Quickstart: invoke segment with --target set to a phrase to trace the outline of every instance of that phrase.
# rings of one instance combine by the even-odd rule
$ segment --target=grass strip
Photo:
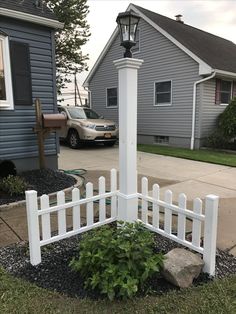
[[[149,153],[162,155],[175,157],[210,163],[223,165],[227,166],[236,167],[236,154],[225,152],[213,150],[193,150],[181,148],[170,147],[154,145],[139,144],[138,146],[138,150],[140,151]]]
[[[160,297],[154,296],[147,296],[144,298],[135,298],[131,300],[121,301],[115,301],[111,302],[106,300],[95,301],[87,299],[74,299],[40,288],[35,285],[14,277],[8,274],[4,271],[0,269],[0,313],[38,313],[42,314],[47,313],[123,313],[157,313],[170,314],[168,313],[194,314],[202,313],[206,314],[211,313],[218,314],[236,314],[236,276],[221,280],[217,280],[213,282],[200,286],[178,291],[173,291]]]

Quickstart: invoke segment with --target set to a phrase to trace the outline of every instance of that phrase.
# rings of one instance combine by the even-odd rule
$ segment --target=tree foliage
[[[60,22],[64,23],[64,28],[56,30],[55,36],[56,50],[57,85],[58,93],[59,93],[66,83],[70,82],[70,78],[69,74],[82,72],[84,70],[88,70],[86,61],[88,60],[88,55],[82,53],[81,48],[88,40],[89,35],[90,37],[89,28],[86,18],[89,11],[89,8],[87,4],[87,0],[45,0],[47,5],[55,14]]]

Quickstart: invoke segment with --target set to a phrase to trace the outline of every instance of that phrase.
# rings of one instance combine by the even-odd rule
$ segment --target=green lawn
[[[236,276],[223,280],[219,280],[209,284],[181,291],[169,293],[161,297],[149,296],[126,301],[98,301],[73,299],[39,288],[34,285],[13,277],[0,270],[0,313],[31,313],[29,314],[38,313],[42,314],[45,313],[63,313],[67,314],[72,313],[110,313],[173,313],[190,314],[201,313],[207,314],[209,313],[236,314]]]
[[[163,155],[176,157],[200,161],[229,166],[236,167],[236,151],[235,154],[224,152],[217,151],[213,150],[195,150],[191,151],[190,149],[178,148],[162,146],[154,145],[149,145],[141,144],[139,145],[138,146],[138,150],[141,151],[150,153]]]

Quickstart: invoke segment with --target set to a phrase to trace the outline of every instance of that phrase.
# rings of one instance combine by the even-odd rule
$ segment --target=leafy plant
[[[219,129],[225,137],[229,140],[236,137],[236,97],[234,97],[231,101],[230,103],[220,115],[218,121],[218,125]]]
[[[84,235],[80,243],[79,250],[79,258],[74,257],[70,264],[73,270],[80,272],[85,281],[85,288],[98,289],[103,294],[107,295],[110,300],[116,297],[126,298],[131,297],[136,294],[138,290],[143,288],[145,283],[149,277],[158,272],[163,264],[163,254],[154,254],[153,249],[154,239],[153,234],[149,231],[140,223],[125,223],[119,222],[119,226],[116,228],[109,226],[104,226],[99,229],[94,230]]]
[[[228,148],[229,144],[227,140],[220,130],[219,131],[218,129],[211,133],[211,135],[207,138],[206,145],[207,146],[213,148]]]
[[[11,196],[16,195],[16,196],[24,194],[24,193],[28,186],[24,179],[18,176],[17,176],[10,175],[5,178],[3,178],[0,182],[0,190],[7,193],[11,195]]]

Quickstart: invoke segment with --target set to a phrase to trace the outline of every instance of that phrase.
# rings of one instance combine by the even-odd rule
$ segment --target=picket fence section
[[[30,260],[32,265],[38,265],[41,261],[41,247],[50,243],[64,239],[117,220],[118,202],[119,192],[117,189],[117,173],[115,169],[111,169],[111,179],[110,192],[106,192],[105,187],[105,177],[99,177],[99,190],[97,195],[93,195],[93,183],[86,183],[86,198],[81,198],[79,189],[75,188],[72,192],[72,201],[66,202],[64,192],[57,192],[57,206],[50,206],[48,194],[40,197],[40,209],[38,209],[37,191],[26,191],[26,199],[30,253]],[[152,197],[148,193],[148,179],[144,177],[142,180],[142,188],[141,193],[137,193],[137,198],[141,200],[140,211],[140,219],[147,228],[159,234],[185,246],[203,255],[203,259],[205,263],[204,271],[214,276],[215,268],[216,242],[217,228],[218,204],[218,197],[214,195],[210,195],[206,196],[205,205],[205,214],[202,213],[202,203],[201,199],[197,198],[193,201],[193,211],[186,208],[187,199],[184,193],[179,194],[178,205],[174,205],[172,201],[172,192],[169,190],[165,191],[164,201],[160,200],[160,189],[157,183],[152,186]],[[58,235],[53,235],[51,229],[51,213],[57,213],[58,229]],[[66,215],[66,210],[72,207],[72,230],[67,230]],[[81,224],[81,207],[84,203],[86,207],[86,224]],[[191,220],[191,239],[186,238],[186,220]],[[94,222],[94,202],[98,202],[99,212],[98,222]],[[109,218],[107,218],[107,212],[106,199],[110,198],[110,203],[109,207],[110,213]],[[176,231],[173,230],[173,217],[177,219],[176,226]],[[203,229],[204,240],[201,246],[201,237]],[[41,218],[41,239],[40,236],[40,216]]]
[[[85,198],[81,198],[79,189],[74,188],[72,192],[72,201],[66,202],[65,199],[65,193],[61,191],[57,193],[57,206],[50,206],[48,195],[42,195],[40,198],[40,210],[38,206],[37,193],[36,191],[26,191],[26,202],[28,226],[28,231],[30,251],[30,261],[33,266],[41,263],[41,247],[48,244],[76,235],[97,227],[116,221],[117,217],[117,173],[115,169],[111,169],[111,179],[110,192],[106,192],[105,186],[106,186],[104,177],[99,177],[99,190],[97,195],[93,195],[93,183],[86,183],[86,193]],[[57,213],[58,229],[58,235],[53,235],[51,228],[51,214]],[[73,223],[72,230],[67,230],[66,210],[72,207],[72,221]],[[86,223],[84,226],[81,222],[81,205],[86,205]],[[99,202],[99,217],[97,222],[94,221],[94,202]],[[110,217],[106,219],[106,199],[110,198]],[[40,238],[40,216],[42,230]]]
[[[178,206],[172,203],[172,191],[168,190],[165,190],[164,201],[160,200],[160,189],[157,183],[152,186],[152,196],[148,196],[148,179],[144,177],[142,180],[142,191],[137,195],[141,201],[141,220],[147,228],[182,245],[202,254],[204,262],[205,262],[204,271],[214,276],[215,268],[216,242],[217,230],[218,205],[219,199],[216,195],[210,195],[206,196],[205,205],[205,215],[202,214],[202,200],[198,198],[194,199],[193,204],[193,210],[186,209],[187,198],[184,193],[180,193],[178,200]],[[191,238],[186,240],[186,221],[187,219],[191,221]],[[172,220],[173,216],[177,216],[177,227],[175,232],[172,230],[173,224]],[[203,246],[201,246],[201,237],[203,228],[204,228],[203,237]],[[160,218],[160,214],[161,212],[164,218],[162,222]],[[160,221],[162,224],[160,227]]]

